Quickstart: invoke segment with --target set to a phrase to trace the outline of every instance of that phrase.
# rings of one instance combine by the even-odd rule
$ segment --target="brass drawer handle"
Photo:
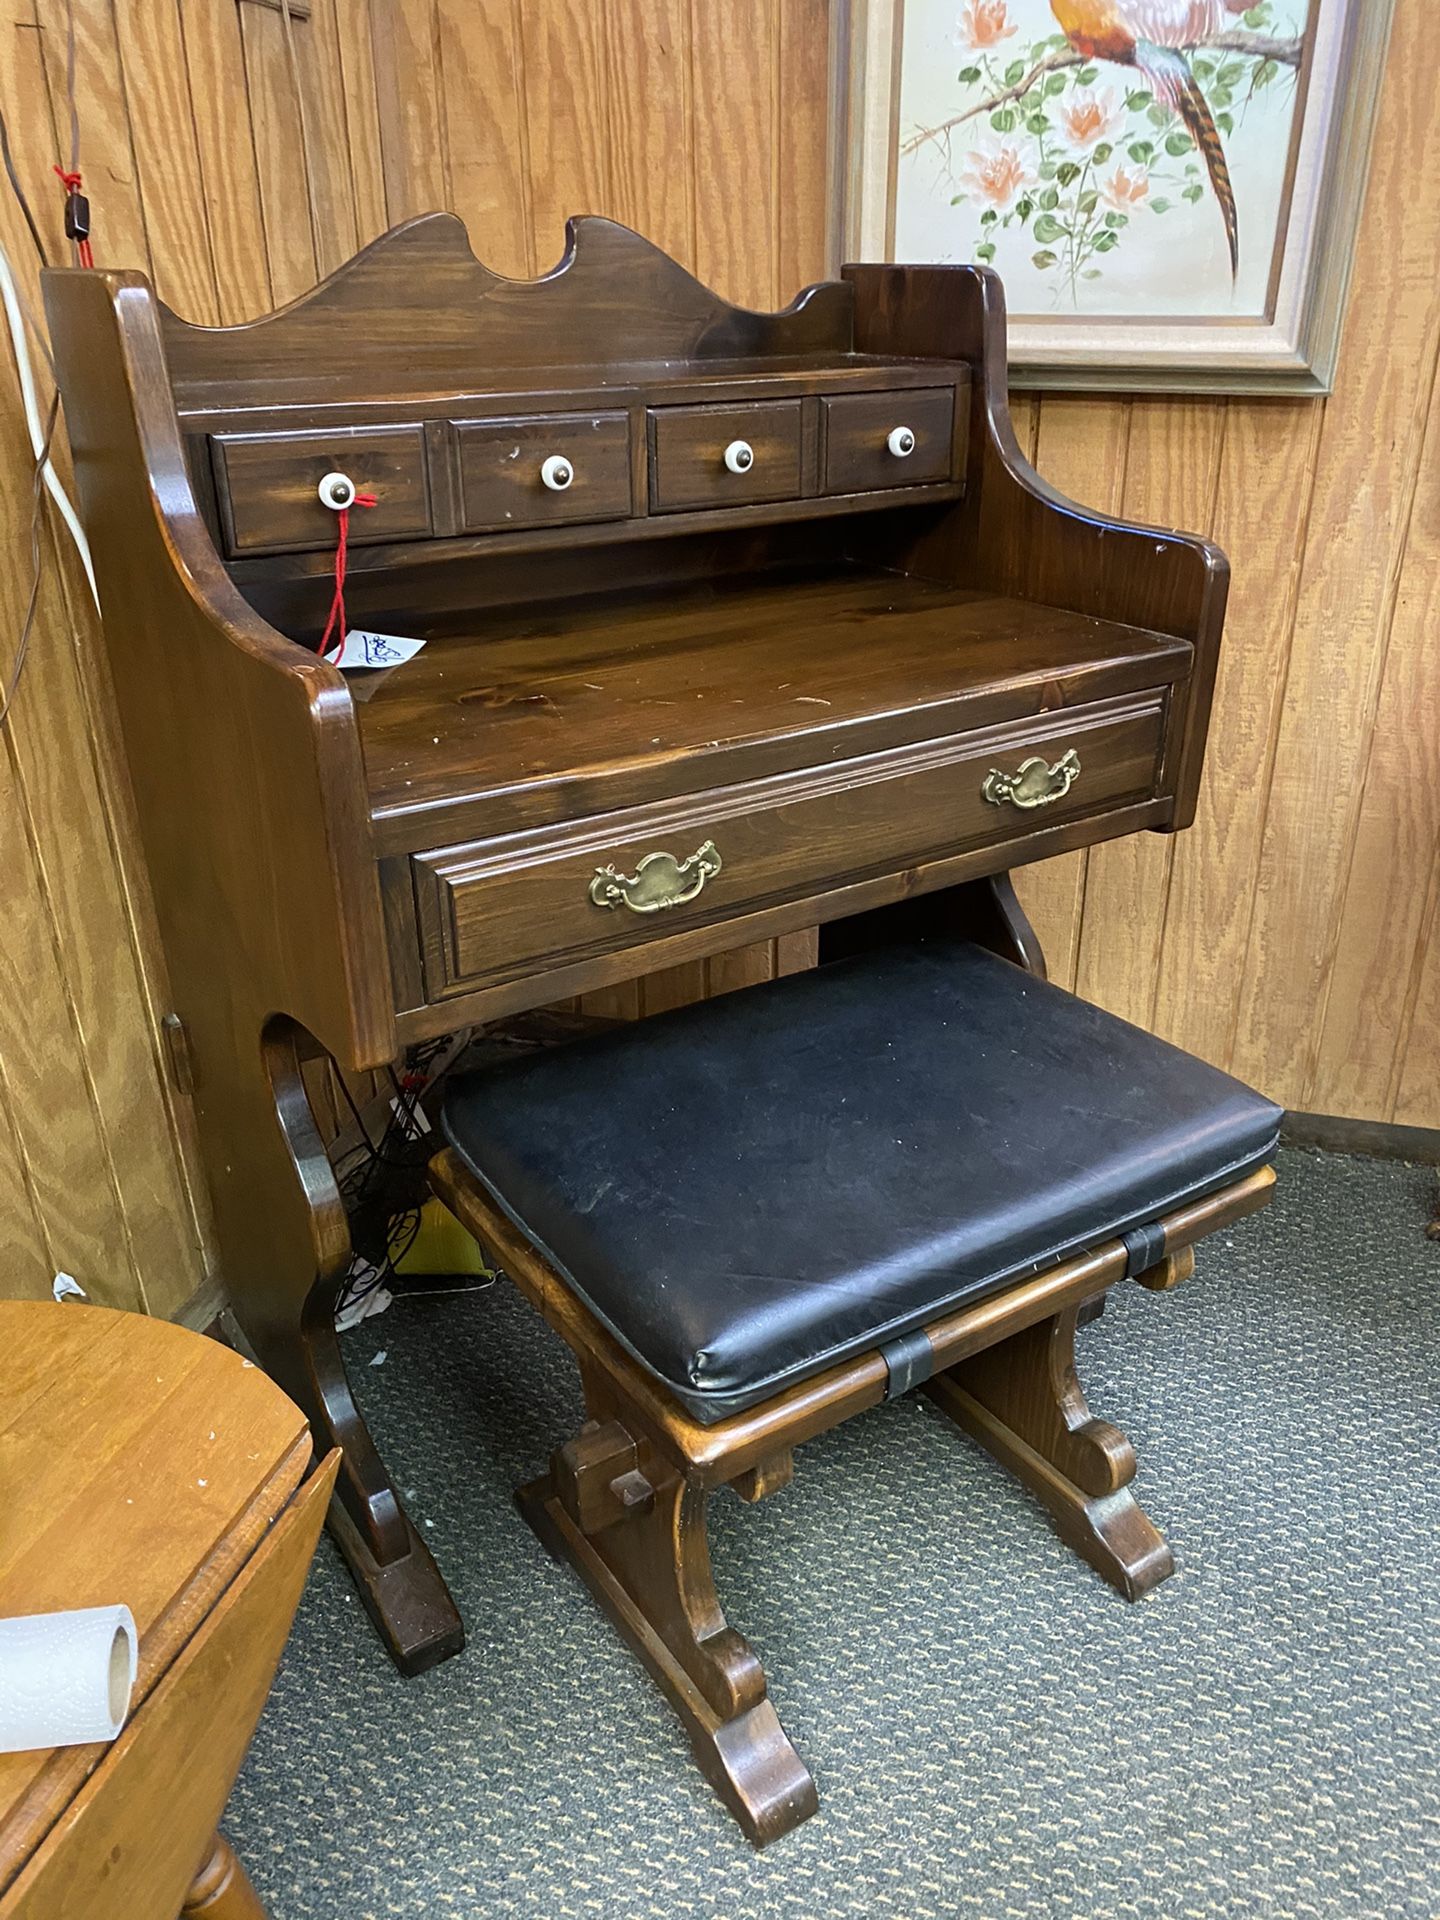
[[[1025,810],[1046,806],[1066,795],[1080,774],[1081,766],[1076,750],[1070,747],[1052,767],[1039,756],[1026,758],[1014,774],[991,768],[981,786],[984,800],[997,805],[1008,803]]]
[[[651,913],[683,904],[697,897],[708,879],[721,872],[722,860],[712,841],[708,841],[681,862],[664,850],[649,853],[639,861],[634,875],[623,875],[611,864],[597,869],[589,887],[590,900],[599,907],[614,908],[623,905],[638,913]]]

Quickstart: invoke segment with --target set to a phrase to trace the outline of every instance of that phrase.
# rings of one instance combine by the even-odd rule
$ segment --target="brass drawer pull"
[[[1039,756],[1026,758],[1014,774],[991,768],[981,786],[984,800],[997,805],[1008,803],[1025,810],[1046,806],[1066,795],[1080,774],[1081,766],[1076,750],[1070,747],[1052,767]]]
[[[697,897],[708,879],[721,872],[722,860],[712,841],[707,841],[682,862],[663,850],[649,853],[638,862],[635,875],[623,875],[611,864],[597,869],[588,889],[593,904],[608,909],[623,905],[638,913],[650,913],[681,905]]]

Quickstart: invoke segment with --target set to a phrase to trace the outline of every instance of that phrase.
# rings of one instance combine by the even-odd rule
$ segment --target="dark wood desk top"
[[[354,689],[378,847],[383,852],[409,851],[594,813],[696,789],[1072,706],[1184,678],[1192,660],[1189,642],[1065,611],[855,565],[821,573],[721,579],[495,610],[478,623],[452,619],[432,629],[423,655]]]

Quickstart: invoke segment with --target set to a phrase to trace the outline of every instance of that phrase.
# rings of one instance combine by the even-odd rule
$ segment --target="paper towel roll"
[[[118,1605],[0,1620],[0,1752],[83,1744],[114,1739],[124,1725],[137,1672],[137,1634],[129,1607]]]

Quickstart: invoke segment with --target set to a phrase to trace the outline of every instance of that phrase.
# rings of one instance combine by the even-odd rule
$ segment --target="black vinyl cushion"
[[[1102,1242],[1265,1164],[1276,1147],[1281,1110],[1222,1072],[969,943],[943,941],[883,950],[762,985],[456,1079],[445,1102],[443,1131],[480,1182],[607,1327],[703,1422],[724,1418],[845,1357],[874,1348],[954,1308]]]

